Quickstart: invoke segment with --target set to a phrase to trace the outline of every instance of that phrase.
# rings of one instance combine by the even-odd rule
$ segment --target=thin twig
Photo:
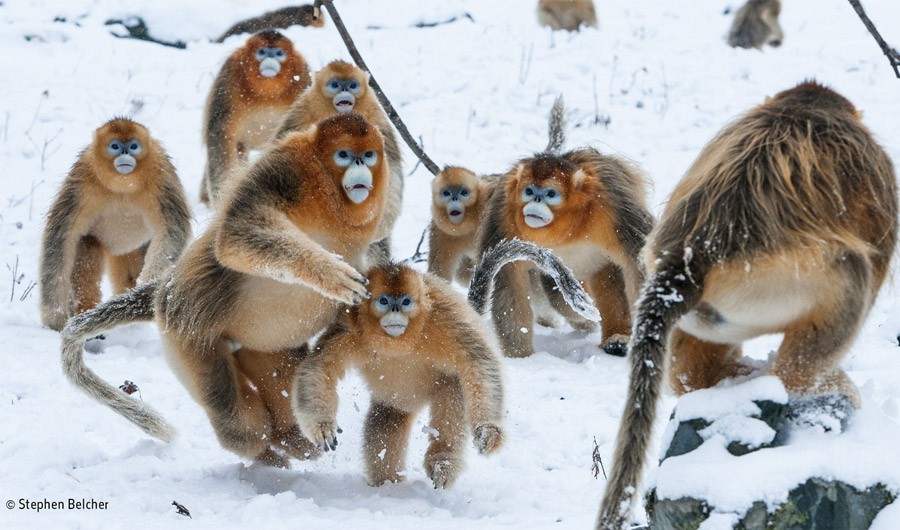
[[[413,256],[402,261],[405,263],[419,263],[425,261],[427,258],[427,252],[422,252],[421,247],[424,241],[429,229],[427,226],[423,231],[423,232],[417,245],[415,252]]]
[[[414,140],[411,134],[386,96],[360,54],[334,5],[332,0],[315,0],[314,7],[314,17],[320,16],[319,9],[324,5],[355,63],[370,75],[369,83],[389,118],[412,151],[432,174],[436,175],[440,170],[439,168]]]
[[[887,57],[897,77],[900,78],[900,53],[894,48],[890,47],[882,37],[872,22],[866,14],[859,0],[848,0],[867,29],[876,41],[879,46]]]

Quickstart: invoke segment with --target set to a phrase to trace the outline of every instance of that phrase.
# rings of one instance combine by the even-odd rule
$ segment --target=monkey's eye
[[[405,295],[400,301],[401,311],[406,312],[410,312],[412,309],[414,304],[412,299],[409,295]]]
[[[445,198],[449,198],[451,197],[451,193],[448,189],[444,189],[441,193],[441,196]]]
[[[342,149],[335,152],[334,156],[334,160],[336,164],[342,167],[345,167],[350,165],[355,157],[348,150]]]
[[[286,55],[284,50],[280,48],[276,48],[275,51],[275,57],[279,59],[281,59],[285,58],[285,54]]]
[[[355,80],[351,80],[347,85],[348,90],[352,93],[356,93],[360,91],[360,84]]]
[[[108,152],[111,154],[118,154],[121,152],[122,148],[122,143],[114,140],[108,145]]]
[[[341,85],[340,81],[336,78],[331,78],[333,79],[329,80],[326,86],[326,89],[329,93],[334,94],[340,92]]]
[[[128,145],[127,149],[128,149],[129,153],[134,154],[139,154],[141,151],[141,147],[140,143],[136,140],[132,140]]]
[[[364,161],[367,166],[374,166],[377,161],[377,153],[374,151],[366,151],[363,156]]]
[[[460,191],[460,195],[463,197],[468,197],[469,195],[469,190],[465,188],[464,188]]]
[[[532,185],[528,185],[523,191],[522,198],[525,202],[529,202],[533,200],[536,193],[535,187]]]
[[[550,188],[545,193],[545,201],[550,205],[556,205],[562,202],[562,196],[560,192],[554,189]]]
[[[261,60],[265,59],[266,55],[266,48],[261,48],[256,51],[256,58],[257,60]]]
[[[376,300],[376,308],[379,310],[384,311],[388,309],[390,305],[392,300],[388,297],[383,295]]]

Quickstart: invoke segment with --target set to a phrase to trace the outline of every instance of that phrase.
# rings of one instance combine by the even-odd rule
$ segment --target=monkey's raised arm
[[[338,320],[325,332],[312,352],[302,364],[294,380],[292,408],[302,434],[326,451],[334,450],[337,444],[336,436],[339,431],[335,419],[338,405],[337,382],[344,377],[350,357],[357,349],[351,344],[347,328]]]
[[[42,320],[45,325],[57,331],[61,330],[72,309],[70,302],[71,280],[79,236],[76,229],[80,204],[77,185],[67,179],[54,201],[48,214],[43,237],[40,270],[40,288]]]
[[[259,203],[267,199],[257,196],[245,201],[246,195],[231,203],[229,207],[215,242],[216,257],[224,266],[245,274],[270,278],[283,283],[304,285],[329,298],[345,303],[354,305],[369,297],[365,277],[336,254],[330,252],[309,237],[282,211],[275,207]]]
[[[193,235],[190,224],[190,212],[185,195],[174,169],[167,159],[166,180],[160,187],[158,194],[158,216],[154,220],[156,225],[155,232],[148,247],[144,266],[138,279],[138,283],[144,283],[161,275],[175,263]]]

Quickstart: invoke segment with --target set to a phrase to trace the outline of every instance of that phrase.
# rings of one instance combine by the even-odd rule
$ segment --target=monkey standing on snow
[[[614,464],[598,520],[597,529],[623,529],[639,486],[669,350],[669,381],[679,394],[716,385],[722,379],[750,372],[741,361],[741,342],[767,333],[785,334],[769,371],[780,378],[796,406],[815,405],[817,396],[832,396],[842,403],[860,407],[858,391],[839,365],[868,313],[887,273],[897,240],[897,183],[891,161],[866,128],[853,104],[836,92],[811,80],[782,92],[730,124],[707,145],[674,191],[659,223],[649,238],[646,253],[649,271],[637,312],[631,346],[632,377],[616,445]]]
[[[101,301],[100,285],[105,258],[115,294],[121,294],[135,286],[137,282],[145,283],[165,273],[177,259],[191,238],[190,213],[183,189],[174,168],[164,150],[143,125],[126,118],[114,118],[95,130],[92,143],[82,151],[68,174],[49,211],[43,238],[40,271],[41,310],[43,323],[54,330],[61,330],[69,317],[92,308]]]
[[[784,36],[778,20],[781,7],[781,0],[748,0],[736,13],[728,37],[728,44],[733,47],[752,48],[761,49],[767,42],[770,46],[777,47],[783,42]]]
[[[589,27],[596,27],[597,23],[594,4],[592,0],[539,0],[536,12],[539,24],[557,30],[578,31],[582,25]]]
[[[250,150],[259,148],[265,144],[279,123],[283,114],[310,83],[309,69],[302,55],[296,51],[291,41],[277,32],[268,30],[252,36],[226,60],[214,81],[207,99],[204,114],[203,139],[207,149],[207,161],[200,192],[201,202],[216,204],[221,198],[222,187],[237,162],[246,159]]]
[[[368,271],[371,299],[342,313],[322,336],[311,355],[301,364],[292,392],[295,412],[303,434],[326,451],[336,449],[338,429],[335,422],[338,400],[336,385],[350,366],[359,369],[374,397],[365,422],[364,458],[370,485],[401,481],[406,448],[415,414],[429,404],[433,432],[423,465],[435,488],[450,487],[462,470],[465,434],[470,431],[478,452],[489,455],[500,448],[503,438],[501,427],[503,399],[498,346],[495,336],[485,325],[482,317],[495,273],[510,261],[525,259],[533,261],[546,273],[554,277],[567,301],[587,318],[598,318],[589,298],[565,265],[548,251],[521,241],[505,241],[490,250],[476,273],[470,299],[477,311],[444,282],[430,274],[419,273],[405,265],[389,264]]]
[[[280,395],[293,374],[293,366],[306,354],[301,346],[333,321],[342,304],[356,304],[370,296],[365,286],[365,253],[375,237],[388,196],[388,179],[382,138],[377,128],[355,112],[329,118],[303,132],[290,134],[267,150],[246,172],[227,196],[209,229],[188,248],[170,275],[107,302],[69,322],[63,334],[62,357],[64,373],[73,384],[158,439],[170,440],[175,432],[158,413],[103,381],[83,363],[84,339],[131,322],[156,320],[169,364],[195,400],[203,406],[220,443],[227,450],[268,465],[289,466],[288,456],[300,459],[315,456],[315,449],[302,435]],[[260,364],[276,367],[275,374],[257,369]]]

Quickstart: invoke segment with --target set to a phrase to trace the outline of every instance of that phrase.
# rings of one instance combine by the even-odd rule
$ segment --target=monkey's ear
[[[513,178],[518,179],[521,177],[524,170],[524,165],[523,163],[519,163],[512,169]]]
[[[582,186],[587,178],[587,175],[583,169],[579,169],[572,175],[571,179],[575,190],[581,190]]]

